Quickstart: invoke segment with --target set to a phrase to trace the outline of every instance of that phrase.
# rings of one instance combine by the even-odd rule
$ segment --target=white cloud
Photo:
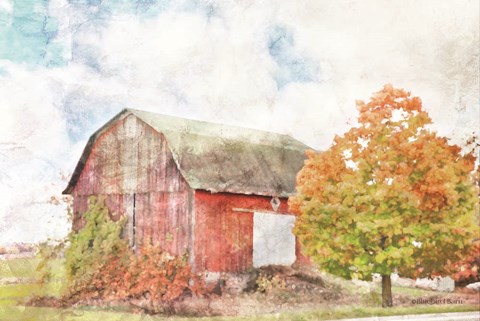
[[[0,9],[2,9],[6,11],[7,13],[11,13],[12,11],[12,2],[9,0],[0,0]]]
[[[7,72],[0,81],[0,167],[0,189],[0,228],[3,242],[26,230],[35,241],[48,234],[61,235],[61,229],[54,231],[55,223],[45,225],[36,232],[34,222],[51,212],[57,220],[62,214],[57,209],[38,203],[64,188],[58,180],[58,171],[71,172],[88,136],[120,108],[129,107],[194,118],[288,133],[317,148],[327,148],[335,134],[342,134],[356,121],[355,99],[367,99],[387,82],[404,88],[421,97],[439,132],[460,141],[478,127],[480,109],[478,103],[479,3],[472,0],[455,2],[444,0],[388,2],[378,1],[222,1],[210,2],[214,14],[206,15],[204,11],[182,10],[185,4],[172,6],[153,19],[120,13],[101,23],[89,17],[90,11],[81,12],[63,0],[50,1],[49,12],[58,19],[59,32],[55,41],[65,46],[65,58],[74,60],[66,66],[54,69],[30,68],[5,62],[0,64]],[[290,82],[279,88],[274,77],[280,68],[295,68],[295,63],[301,64],[302,57],[318,65],[319,81]],[[269,32],[277,26],[283,26],[292,38],[289,58],[282,67],[269,53]],[[12,3],[0,0],[0,9]]]

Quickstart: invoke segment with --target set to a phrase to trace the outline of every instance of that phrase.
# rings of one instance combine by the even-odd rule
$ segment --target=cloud
[[[66,228],[54,229],[55,223],[45,223],[36,233],[34,222],[49,217],[50,222],[66,221],[62,210],[45,204],[50,194],[58,194],[64,186],[58,177],[60,171],[71,172],[89,135],[122,108],[129,107],[193,118],[287,133],[316,148],[327,148],[335,134],[342,134],[356,121],[355,99],[366,99],[386,83],[405,88],[422,99],[439,132],[459,143],[478,127],[480,109],[478,104],[479,6],[477,1],[464,0],[453,3],[448,0],[386,2],[373,0],[363,1],[229,1],[121,1],[117,2],[52,0],[41,15],[55,22],[54,35],[49,38],[48,45],[33,46],[27,41],[17,45],[45,51],[53,45],[52,57],[67,64],[48,64],[51,59],[20,61],[0,55],[0,68],[0,106],[3,115],[0,124],[0,167],[0,189],[0,229],[3,233],[0,242],[24,236],[35,240],[64,233]],[[0,1],[0,7],[16,8],[17,2]]]
[[[12,10],[12,4],[10,0],[0,0],[0,9],[2,9],[6,11],[8,13],[10,13]]]
[[[94,109],[102,102],[109,101],[109,94],[94,93],[100,82],[107,89],[109,85],[108,80],[101,78],[84,66],[71,63],[68,67],[51,69],[43,67],[32,68],[2,60],[0,66],[6,73],[0,77],[0,104],[2,112],[0,131],[0,225],[0,243],[10,243],[14,241],[38,241],[50,237],[57,238],[65,235],[69,228],[65,208],[49,204],[50,196],[59,196],[67,183],[61,179],[61,174],[71,173],[83,149],[86,138],[110,116],[114,114],[108,107]],[[71,103],[74,95],[79,95],[78,101]],[[83,128],[77,128],[79,120]],[[93,106],[87,102],[95,101]]]
[[[64,152],[72,147],[65,134],[65,126],[59,107],[60,103],[58,94],[53,82],[45,78],[42,72],[30,71],[13,64],[3,65],[9,74],[0,77],[0,104],[2,111],[2,119],[0,129],[0,167],[3,175],[0,175],[0,227],[1,233],[0,242],[11,242],[16,239],[34,237],[38,233],[45,235],[48,230],[45,218],[52,215],[58,218],[57,225],[62,227],[62,214],[54,207],[46,211],[46,202],[53,194],[57,193],[53,184],[58,183],[58,173],[63,165],[61,159],[69,152]],[[17,234],[14,230],[23,230],[23,234]],[[63,220],[64,229],[67,220]]]
[[[328,5],[324,2],[311,2],[302,6],[296,5],[285,6],[281,14],[289,17],[289,25],[294,26],[297,46],[322,62],[324,73],[325,84],[334,85],[335,90],[332,94],[341,99],[338,103],[339,109],[348,109],[356,99],[365,99],[385,83],[392,83],[396,86],[403,87],[422,98],[425,106],[434,120],[435,127],[441,134],[454,138],[458,144],[466,135],[465,126],[468,130],[478,128],[479,110],[478,102],[479,96],[479,59],[479,4],[475,1],[463,1],[454,5],[448,1],[422,1],[384,2],[374,1],[350,2],[346,1]],[[461,125],[460,119],[471,119],[466,126]]]

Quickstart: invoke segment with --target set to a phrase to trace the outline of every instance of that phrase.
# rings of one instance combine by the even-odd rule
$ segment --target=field
[[[185,320],[223,320],[227,321],[238,320],[321,320],[353,317],[410,314],[419,313],[478,311],[478,295],[459,292],[447,294],[417,289],[394,287],[392,292],[397,294],[398,306],[390,309],[383,309],[378,306],[378,291],[367,291],[363,288],[342,280],[334,278],[327,280],[343,294],[338,298],[330,302],[326,301],[315,305],[308,305],[294,304],[290,301],[285,299],[285,293],[269,296],[258,293],[240,299],[230,298],[223,302],[227,305],[246,303],[238,300],[247,300],[251,303],[253,298],[260,305],[270,302],[279,302],[278,307],[272,309],[266,313],[260,309],[263,313],[257,314],[244,311],[246,315],[242,317],[205,317],[201,318],[142,314],[125,307],[95,307],[53,308],[25,306],[25,302],[33,295],[42,295],[57,296],[61,293],[64,282],[61,260],[55,261],[51,281],[43,286],[35,282],[37,275],[36,268],[39,260],[30,258],[24,259],[0,260],[0,321],[13,321],[59,320],[66,321],[95,320],[109,321],[126,320],[172,320],[176,321]],[[432,298],[436,300],[449,299],[451,303],[439,304],[427,304],[413,305],[407,302],[419,298]]]

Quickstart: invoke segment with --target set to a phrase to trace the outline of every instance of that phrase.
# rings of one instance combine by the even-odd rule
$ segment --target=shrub
[[[127,241],[121,238],[122,233],[125,223],[125,217],[116,222],[111,219],[102,199],[90,198],[88,211],[84,213],[85,226],[80,230],[69,235],[70,245],[66,251],[66,260],[69,291],[69,297],[75,301],[95,299],[106,300],[116,300],[147,299],[150,303],[157,302],[168,303],[178,299],[185,293],[201,294],[202,285],[200,279],[192,273],[186,257],[175,257],[163,251],[158,247],[148,246],[140,249],[138,253],[134,253],[129,247]]]
[[[453,277],[456,282],[462,284],[476,282],[480,281],[480,276],[479,272],[480,266],[480,243],[477,242],[472,248],[470,253],[464,260],[450,264],[450,268],[453,273]]]
[[[286,285],[285,280],[279,276],[277,275],[270,275],[270,276],[264,273],[260,273],[260,274],[256,281],[257,287],[257,291],[264,293],[268,293],[273,291],[276,290],[281,290],[285,289]]]
[[[85,286],[90,283],[97,273],[101,273],[102,262],[124,253],[128,248],[127,242],[121,238],[121,233],[125,223],[125,218],[115,222],[110,219],[108,210],[102,198],[91,197],[89,200],[89,209],[83,214],[85,219],[85,226],[77,232],[71,232],[68,238],[70,244],[66,251],[66,265],[67,279],[70,289],[74,291],[82,291]]]
[[[36,268],[38,282],[43,285],[47,284],[51,280],[55,273],[55,260],[63,257],[65,248],[65,240],[55,241],[50,240],[48,241],[39,243],[37,246],[36,256],[39,260],[39,263]]]

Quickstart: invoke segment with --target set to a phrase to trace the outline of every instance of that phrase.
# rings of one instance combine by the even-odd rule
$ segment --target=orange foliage
[[[80,300],[100,299],[104,300],[139,299],[147,299],[151,302],[169,303],[178,299],[187,293],[201,295],[204,289],[202,279],[192,272],[184,257],[174,257],[156,247],[144,247],[137,255],[128,249],[124,250],[116,255],[112,255],[104,261],[90,277],[75,281],[71,288],[70,297]]]
[[[460,261],[451,264],[447,267],[453,272],[453,278],[458,282],[467,282],[467,283],[480,281],[480,243],[477,243],[472,249],[470,253],[467,257]]]

